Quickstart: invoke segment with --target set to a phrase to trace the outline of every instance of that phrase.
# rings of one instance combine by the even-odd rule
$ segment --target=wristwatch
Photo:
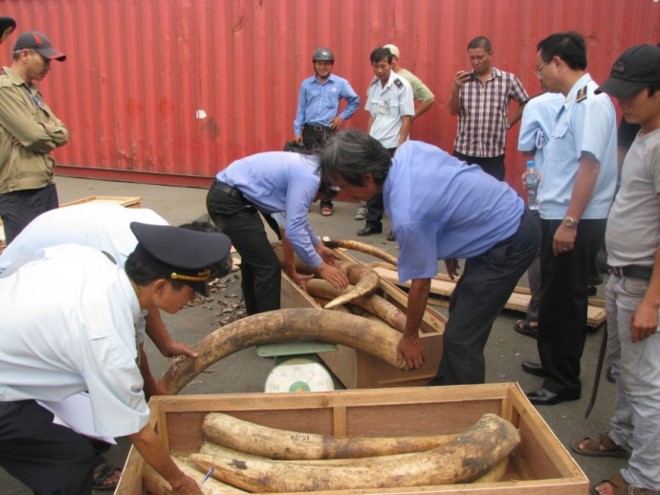
[[[578,225],[578,221],[574,220],[572,217],[568,217],[568,216],[563,219],[563,225],[570,228],[576,228]]]

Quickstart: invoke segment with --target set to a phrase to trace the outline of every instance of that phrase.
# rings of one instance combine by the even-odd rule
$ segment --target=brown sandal
[[[571,444],[571,449],[576,453],[587,456],[604,457],[614,457],[626,459],[630,457],[630,452],[620,447],[610,438],[608,434],[603,434],[595,438],[587,437]],[[581,446],[585,441],[586,443],[582,448]]]
[[[616,474],[609,480],[604,480],[591,488],[591,495],[600,495],[596,488],[606,484],[611,485],[613,489],[612,494],[615,495],[660,495],[660,491],[631,486],[623,478],[620,474]]]

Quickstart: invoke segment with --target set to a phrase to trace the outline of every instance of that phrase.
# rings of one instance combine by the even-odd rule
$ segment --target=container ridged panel
[[[447,101],[455,71],[469,69],[466,53],[467,40],[483,34],[493,41],[495,66],[516,73],[530,94],[539,93],[539,83],[533,74],[536,42],[553,32],[572,29],[581,32],[589,42],[589,70],[597,81],[605,80],[615,56],[633,43],[656,43],[659,38],[660,4],[649,0],[267,0],[0,0],[0,14],[16,17],[20,30],[36,29],[45,32],[69,57],[62,65],[56,62],[41,88],[47,100],[71,131],[71,142],[56,152],[56,157],[69,173],[84,175],[99,171],[112,178],[129,177],[147,182],[183,183],[185,178],[210,177],[233,160],[250,153],[281,148],[291,137],[300,81],[312,74],[311,54],[317,46],[327,46],[336,53],[335,72],[349,80],[362,99],[373,76],[368,57],[372,49],[390,41],[400,47],[402,64],[420,77],[436,95],[437,104],[412,126],[412,137],[452,150],[457,120],[448,114]],[[518,190],[524,159],[516,152],[517,125],[507,139],[507,180]],[[343,126],[365,128],[369,117],[362,108]],[[9,64],[14,34],[0,50],[4,64]]]

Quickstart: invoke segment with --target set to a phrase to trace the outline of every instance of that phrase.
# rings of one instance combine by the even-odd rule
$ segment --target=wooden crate
[[[406,494],[416,493],[452,495],[499,495],[506,494],[529,495],[586,495],[589,490],[588,479],[517,385],[511,383],[445,387],[420,387],[289,394],[243,394],[164,396],[151,398],[151,420],[172,453],[178,455],[188,455],[198,450],[203,440],[201,424],[206,413],[214,411],[225,412],[249,421],[272,427],[319,434],[331,434],[342,437],[354,435],[375,436],[391,436],[457,433],[466,429],[486,413],[494,413],[509,420],[521,431],[521,442],[511,455],[508,469],[502,481],[477,485],[463,484],[369,490],[365,489],[325,491],[337,495],[365,493]],[[129,454],[116,495],[145,495],[142,484],[144,461],[133,447]]]
[[[425,361],[420,369],[408,371],[402,371],[367,353],[339,345],[337,352],[326,352],[318,355],[346,388],[371,388],[425,385],[435,376],[442,356],[444,331],[446,318],[432,308],[427,308],[423,319],[420,336],[425,352]],[[302,290],[283,272],[282,276],[281,303],[283,308],[321,308],[319,302]],[[407,307],[408,295],[389,281],[382,279],[376,293],[401,309]],[[360,262],[345,252],[338,251],[339,257],[347,261],[358,263]]]

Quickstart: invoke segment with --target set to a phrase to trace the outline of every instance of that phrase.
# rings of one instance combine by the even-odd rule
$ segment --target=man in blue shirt
[[[419,328],[426,306],[432,277],[438,273],[438,260],[444,260],[450,277],[457,275],[457,258],[466,258],[464,271],[451,297],[448,320],[444,336],[444,350],[437,383],[450,384],[484,383],[485,377],[484,349],[494,320],[506,303],[518,281],[537,254],[540,236],[538,226],[527,210],[522,200],[506,183],[498,181],[474,165],[468,165],[434,146],[419,141],[409,141],[401,144],[394,158],[379,141],[361,131],[351,130],[340,134],[326,147],[321,156],[321,169],[324,180],[331,181],[356,199],[367,199],[378,193],[382,194],[385,209],[390,216],[395,237],[400,249],[398,268],[400,282],[412,279],[404,334],[398,344],[399,355],[410,368],[417,368],[423,364],[423,349],[419,339]]]
[[[314,53],[312,59],[315,75],[304,80],[300,86],[296,116],[294,123],[294,142],[303,144],[306,149],[322,148],[328,138],[335,134],[342,122],[350,118],[359,107],[360,99],[347,80],[332,74],[334,59],[333,52],[326,48],[317,48]],[[325,216],[332,215],[333,209],[332,198],[325,197],[321,199],[321,213]],[[347,104],[343,111],[339,114],[339,103],[342,98]]]
[[[550,405],[579,398],[581,394],[580,362],[585,343],[590,269],[604,239],[606,219],[613,199],[616,182],[616,124],[614,107],[607,96],[593,93],[598,87],[587,71],[586,44],[582,36],[574,32],[552,34],[538,44],[536,73],[548,91],[564,94],[565,100],[557,115],[554,127],[544,152],[543,178],[538,189],[539,210],[542,223],[541,264],[541,294],[538,329],[538,349],[541,363],[522,362],[523,369],[532,374],[545,377],[542,387],[526,394],[533,404]]]
[[[229,237],[241,258],[241,285],[248,315],[280,309],[280,293],[281,279],[279,262],[267,237],[259,212],[269,214],[284,212],[286,219],[286,236],[296,254],[322,278],[338,288],[345,288],[349,285],[346,276],[334,266],[334,253],[320,242],[308,222],[307,215],[311,204],[325,194],[332,194],[332,189],[320,181],[317,157],[291,152],[265,152],[239,159],[217,174],[214,183],[207,196],[207,209],[212,220]]]

